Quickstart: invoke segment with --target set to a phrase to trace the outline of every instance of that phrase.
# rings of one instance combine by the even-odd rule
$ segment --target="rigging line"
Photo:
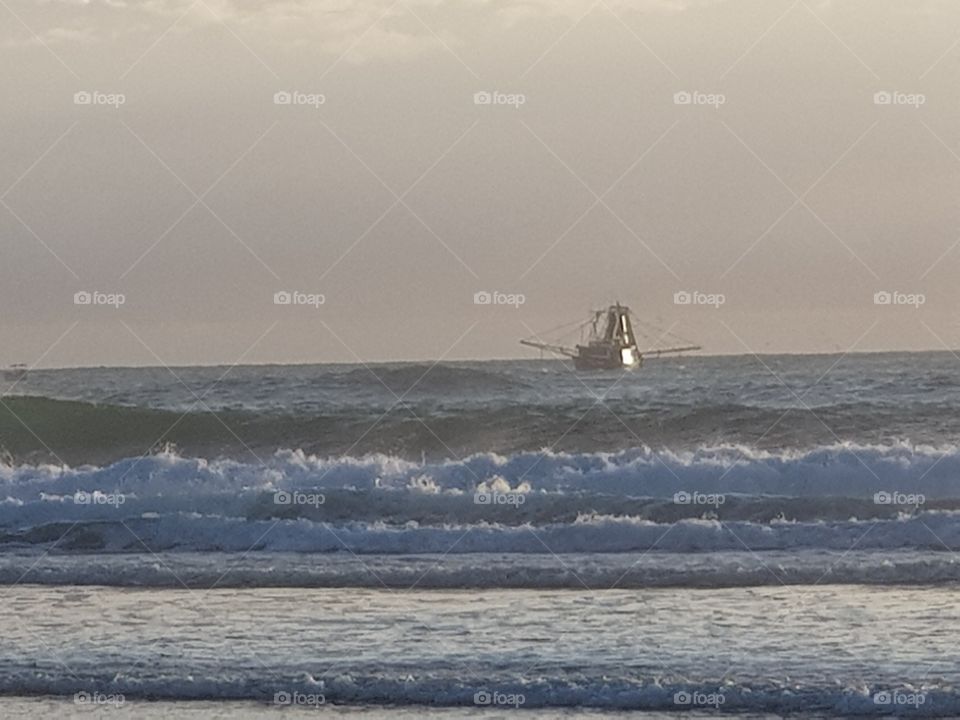
[[[636,317],[634,313],[630,310],[630,316],[635,323],[658,334],[661,340],[665,338],[672,338],[681,342],[692,345],[695,344],[693,341],[676,333],[664,330],[651,323],[646,322]]]
[[[545,331],[536,334],[528,337],[547,337],[565,329],[570,328],[569,332],[564,335],[568,335],[579,329],[590,321],[579,321],[568,322]]]

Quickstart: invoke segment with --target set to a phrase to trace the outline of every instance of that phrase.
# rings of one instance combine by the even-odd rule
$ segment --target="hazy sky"
[[[589,308],[619,298],[646,319],[722,354],[960,347],[960,4],[953,0],[552,0],[508,1],[2,0],[0,30],[0,364],[80,365],[330,361],[531,356],[516,339],[583,317]],[[473,304],[475,291],[523,294],[523,306]],[[76,305],[75,292],[122,293],[123,305]],[[675,304],[675,292],[723,294],[723,306]],[[323,294],[323,305],[276,305],[275,292]],[[874,302],[877,292],[899,292],[888,305]],[[476,104],[475,93],[499,93],[490,104]]]

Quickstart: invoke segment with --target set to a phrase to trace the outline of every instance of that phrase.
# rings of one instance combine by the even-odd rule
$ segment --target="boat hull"
[[[596,346],[578,346],[578,353],[574,357],[574,365],[577,370],[602,370],[631,369],[637,367],[641,364],[641,357],[631,348],[604,348],[602,352]]]

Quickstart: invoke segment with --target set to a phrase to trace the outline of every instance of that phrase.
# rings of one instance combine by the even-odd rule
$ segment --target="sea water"
[[[0,409],[0,621],[0,714],[256,717],[269,713],[378,717],[623,716],[918,715],[960,715],[957,582],[960,578],[960,362],[950,353],[702,358],[662,361],[628,373],[579,373],[550,361],[420,364],[41,370],[6,390]]]

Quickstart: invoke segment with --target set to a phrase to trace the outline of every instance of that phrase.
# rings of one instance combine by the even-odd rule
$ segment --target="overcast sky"
[[[619,298],[646,320],[703,344],[710,353],[960,348],[960,3],[949,0],[552,0],[506,1],[2,0],[0,30],[0,361],[56,366],[533,357],[516,340],[583,317],[589,309]],[[474,304],[480,290],[523,295],[522,306]],[[324,304],[275,305],[275,292],[323,295]],[[77,292],[103,293],[87,305],[74,303]],[[674,302],[681,292],[693,293],[693,304]]]

